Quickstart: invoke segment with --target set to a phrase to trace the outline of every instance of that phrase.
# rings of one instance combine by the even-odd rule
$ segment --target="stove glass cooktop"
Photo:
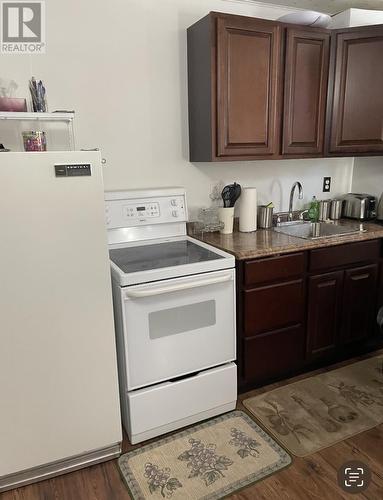
[[[135,247],[114,249],[109,251],[110,259],[125,273],[129,273],[175,266],[195,263],[225,258],[209,250],[188,240],[181,240],[183,241],[168,242],[150,245],[136,246]]]

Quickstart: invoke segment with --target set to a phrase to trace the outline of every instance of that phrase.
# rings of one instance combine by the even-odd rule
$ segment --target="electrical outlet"
[[[331,186],[331,177],[324,177],[323,180],[323,192],[330,192]]]

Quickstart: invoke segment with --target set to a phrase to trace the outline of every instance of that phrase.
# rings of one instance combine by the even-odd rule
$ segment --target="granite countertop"
[[[190,231],[190,236],[212,245],[220,249],[232,254],[239,260],[250,259],[279,254],[284,254],[293,252],[337,245],[352,242],[364,241],[379,238],[383,238],[383,226],[369,222],[363,224],[363,228],[367,230],[353,235],[348,235],[312,240],[308,240],[301,238],[291,236],[277,232],[272,229],[258,229],[257,231],[249,233],[243,233],[236,230],[231,234],[225,235],[218,232],[210,233],[203,233]],[[348,220],[349,221],[339,221],[338,224],[348,224],[357,222]]]

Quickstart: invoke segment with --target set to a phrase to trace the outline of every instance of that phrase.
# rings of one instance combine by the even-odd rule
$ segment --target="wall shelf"
[[[0,120],[15,120],[30,121],[34,120],[39,121],[60,121],[71,122],[74,120],[75,114],[74,112],[55,112],[51,113],[39,112],[0,112]]]
[[[46,133],[48,151],[61,150],[75,150],[74,122],[75,112],[54,112],[50,113],[40,112],[0,112],[0,142],[13,151],[24,151],[22,136],[23,131],[38,130],[42,130]]]

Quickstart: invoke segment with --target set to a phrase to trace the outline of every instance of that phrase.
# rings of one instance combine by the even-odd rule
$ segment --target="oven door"
[[[212,272],[146,284],[122,288],[123,320],[126,376],[129,390],[168,380],[231,361],[235,359],[235,269],[229,269],[224,271]]]

